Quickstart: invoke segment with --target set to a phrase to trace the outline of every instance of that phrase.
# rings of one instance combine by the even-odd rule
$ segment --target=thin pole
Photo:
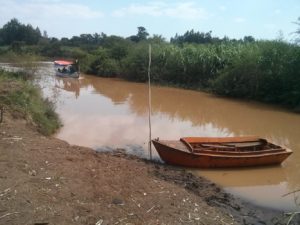
[[[149,139],[148,148],[149,152],[150,160],[152,160],[152,150],[151,139],[152,141],[151,132],[151,111],[152,113],[151,104],[151,81],[150,77],[151,71],[151,44],[149,44],[149,55],[148,72],[148,95],[149,111]]]

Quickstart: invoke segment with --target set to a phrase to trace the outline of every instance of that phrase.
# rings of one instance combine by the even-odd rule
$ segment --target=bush
[[[121,77],[129,80],[141,82],[145,82],[147,80],[148,62],[149,61],[148,56],[148,45],[145,43],[139,43],[131,49],[127,56],[122,62],[122,72]]]
[[[86,72],[94,74],[98,76],[110,77],[114,77],[118,75],[120,70],[119,65],[116,60],[109,57],[108,53],[105,49],[99,48],[95,53],[94,51],[92,56],[91,54],[87,60],[88,64]]]

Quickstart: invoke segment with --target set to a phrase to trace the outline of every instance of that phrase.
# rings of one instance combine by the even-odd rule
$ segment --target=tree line
[[[29,45],[37,44],[41,37],[41,33],[39,28],[38,27],[34,28],[29,24],[26,25],[21,23],[16,19],[14,18],[3,26],[0,30],[0,45],[10,45],[17,42],[22,42]]]
[[[42,36],[39,26],[35,28],[30,24],[25,25],[20,22],[15,18],[13,18],[3,26],[0,30],[0,46],[11,45],[18,43],[22,45],[33,45],[58,42],[63,45],[68,46],[72,46],[95,45],[105,45],[108,38],[110,42],[114,39],[123,39],[128,40],[134,43],[137,43],[141,41],[147,40],[149,34],[145,28],[141,26],[136,29],[138,29],[137,34],[125,38],[112,35],[113,36],[107,36],[105,33],[83,34],[69,38],[64,37],[60,39],[54,38],[56,37],[49,38],[45,30]],[[255,41],[254,37],[250,36],[246,36],[242,39],[238,40],[234,39],[230,39],[226,36],[222,38],[212,36],[212,31],[206,32],[196,32],[192,29],[193,30],[188,31],[182,35],[176,35],[170,39],[170,43],[177,44],[191,43],[204,44],[212,43],[231,42],[251,42]],[[154,35],[153,38],[162,41],[166,41],[163,37],[159,35]]]
[[[14,19],[0,29],[0,45],[13,45],[14,41],[23,42],[24,46],[12,47],[6,47],[6,51],[18,51],[20,55],[24,52],[50,57],[78,58],[80,62],[82,71],[98,76],[111,77],[118,77],[129,80],[143,82],[147,81],[148,51],[148,45],[152,44],[152,64],[151,71],[153,82],[160,84],[203,90],[221,95],[255,100],[283,105],[300,111],[300,46],[296,43],[286,42],[280,39],[276,40],[256,40],[251,36],[246,36],[242,39],[238,40],[225,37],[221,38],[213,36],[211,31],[207,32],[200,32],[192,30],[186,32],[182,35],[177,34],[168,42],[160,35],[150,36],[145,27],[137,27],[137,34],[125,38],[113,35],[109,36],[103,33],[83,34],[69,38],[50,38],[40,33],[38,28],[21,24]],[[21,26],[28,28],[30,34],[39,36],[35,43],[26,42],[25,35],[12,39],[8,42],[2,35],[19,30]],[[295,34],[300,37],[299,27]],[[296,24],[300,27],[300,18]],[[19,29],[13,29],[10,27],[19,27]]]

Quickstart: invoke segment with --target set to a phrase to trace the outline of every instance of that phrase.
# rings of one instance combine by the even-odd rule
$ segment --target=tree
[[[40,38],[42,38],[40,30],[38,27],[34,29],[29,23],[27,26],[23,25],[21,31],[22,29],[23,36],[22,38],[25,43],[30,45],[37,44]]]
[[[298,17],[298,21],[294,22],[296,24],[299,26],[295,32],[294,32],[296,35],[296,41],[295,39],[296,43],[300,43],[300,17]]]
[[[138,31],[137,35],[133,35],[128,38],[129,39],[134,42],[139,42],[145,40],[146,40],[149,35],[149,34],[146,29],[147,28],[145,28],[141,26],[136,28],[138,29]]]
[[[119,65],[121,62],[120,62],[128,53],[129,49],[132,44],[128,39],[125,39],[122,37],[114,35],[110,35],[112,36],[106,36],[103,40],[102,46],[106,49],[107,49],[110,57],[118,61]]]
[[[44,30],[43,33],[43,38],[48,38],[48,35],[46,30]]]
[[[5,24],[1,30],[0,37],[2,44],[7,45],[9,45],[15,42],[23,42],[26,44],[37,44],[39,40],[41,37],[41,33],[39,28],[38,27],[34,29],[30,24],[26,25],[22,24],[15,18],[14,18],[9,21],[9,22]]]
[[[137,36],[139,39],[139,41],[146,40],[149,35],[149,33],[145,30],[147,29],[141,26],[139,27],[138,28],[138,32]]]
[[[166,42],[165,38],[161,35],[154,34],[153,37],[148,38],[148,42],[149,41],[152,43],[159,43],[157,44],[161,43],[165,43]]]
[[[63,52],[61,48],[61,45],[58,40],[52,38],[49,43],[47,43],[42,47],[41,52],[42,54],[46,56],[53,57],[62,56]]]
[[[244,36],[243,41],[246,42],[255,42],[255,38],[252,36]]]
[[[211,34],[213,32],[211,31],[205,33],[203,32],[195,32],[193,29],[189,31],[186,31],[184,35],[180,35],[176,34],[174,38],[171,38],[171,43],[177,44],[190,43],[196,43],[201,44],[208,43],[212,43],[213,41],[218,42],[219,40],[219,38],[213,38]]]
[[[3,42],[3,44],[8,45],[9,45],[15,41],[21,41],[22,37],[21,39],[22,34],[21,25],[18,20],[14,18],[3,26],[1,34]]]

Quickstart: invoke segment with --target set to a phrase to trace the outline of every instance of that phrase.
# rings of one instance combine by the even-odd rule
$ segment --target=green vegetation
[[[84,34],[70,38],[48,38],[45,31],[42,37],[38,28],[34,29],[29,25],[23,25],[14,18],[0,29],[0,59],[12,53],[18,55],[37,55],[50,58],[58,57],[62,58],[79,59],[82,71],[99,76],[108,77],[118,77],[132,81],[145,82],[147,78],[148,56],[148,45],[152,44],[152,60],[151,73],[153,81],[158,84],[169,85],[212,92],[224,96],[249,99],[282,105],[300,111],[300,52],[299,39],[300,33],[298,28],[295,33],[297,37],[295,43],[291,43],[280,40],[256,40],[251,35],[239,40],[234,39],[213,37],[211,32],[202,32],[188,31],[182,35],[176,34],[169,43],[161,35],[154,35],[150,37],[145,27],[138,27],[136,35],[132,35],[126,38],[115,36],[108,36],[104,33]],[[23,39],[11,34],[9,43],[6,38],[8,32],[16,32],[27,29],[27,35],[22,35]],[[34,43],[26,41],[28,35],[39,36],[38,41]],[[300,21],[294,23],[300,27]]]
[[[41,37],[41,33],[38,27],[35,30],[30,24],[26,25],[22,24],[16,19],[12,19],[12,20],[5,24],[1,30],[0,31],[0,36],[1,36],[0,40],[0,44],[3,45],[12,45],[12,47],[18,47],[19,45],[26,44],[32,45],[37,43],[40,39]]]
[[[152,63],[151,72],[153,82],[160,84],[178,86],[186,88],[199,89],[225,96],[249,99],[282,105],[299,110],[300,106],[300,47],[296,45],[279,41],[234,42],[213,44],[184,44],[180,46],[164,42],[156,43],[149,40],[146,42],[142,42],[132,45],[126,52],[122,58],[117,59],[111,55],[111,49],[103,47],[99,48],[85,63],[88,69],[87,72],[101,76],[112,77],[118,77],[134,81],[143,82],[147,80],[148,52],[148,44],[152,43]]]
[[[242,46],[237,54],[232,57],[229,64],[222,70],[218,72],[218,76],[212,83],[212,90],[219,94],[235,97],[253,99],[273,103],[282,104],[291,107],[300,107],[300,50],[299,46],[294,45],[281,42],[271,41],[262,41],[251,44]]]
[[[294,22],[297,26],[298,24],[298,27],[296,31],[295,30],[296,38],[295,42],[297,43],[300,43],[300,17],[297,18],[299,19],[295,22]]]
[[[23,117],[37,125],[39,131],[45,135],[49,135],[55,132],[61,125],[58,117],[54,110],[53,104],[47,100],[43,100],[40,90],[36,87],[28,80],[27,81],[28,76],[22,72],[17,72],[13,73],[0,70],[0,106],[4,106],[6,110],[10,110],[13,115]]]

